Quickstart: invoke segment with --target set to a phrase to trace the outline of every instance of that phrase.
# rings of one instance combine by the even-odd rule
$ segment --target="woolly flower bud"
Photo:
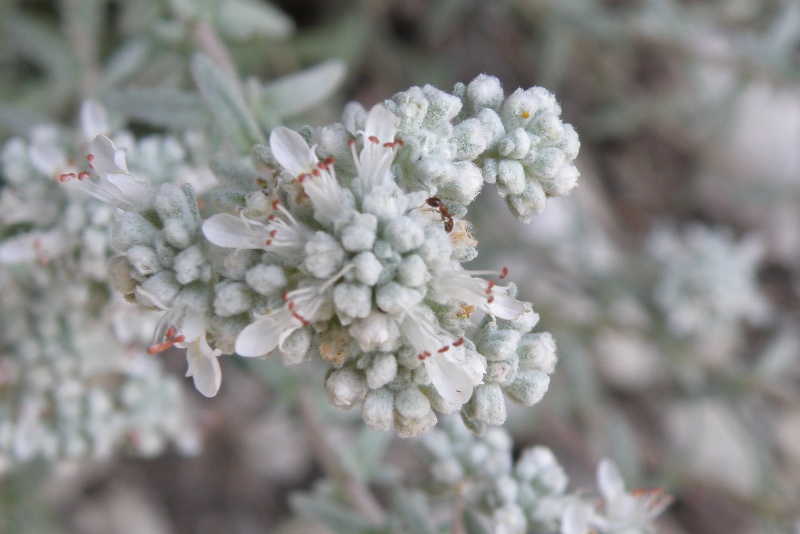
[[[346,409],[350,409],[363,399],[369,390],[367,383],[362,374],[355,369],[348,367],[333,371],[328,375],[325,384],[329,400],[333,405]]]
[[[364,421],[370,428],[380,431],[386,431],[393,427],[394,411],[394,396],[392,392],[386,388],[371,389],[362,405],[362,417]]]
[[[378,222],[374,214],[366,214],[356,213],[353,217],[352,222],[342,230],[341,237],[342,244],[345,249],[350,252],[366,251],[371,249],[375,241]]]
[[[557,362],[556,345],[553,336],[547,332],[540,333],[529,333],[522,336],[518,347],[519,361],[520,367],[524,369],[533,369],[541,371],[547,374],[553,374]]]
[[[112,246],[116,249],[124,252],[133,246],[140,245],[146,246],[151,244],[157,231],[153,224],[137,213],[133,212],[125,212],[116,220],[112,233]]]
[[[371,364],[367,369],[366,374],[367,383],[370,389],[378,389],[392,381],[396,377],[398,365],[397,360],[393,354],[387,353],[383,353],[374,358]]]
[[[437,419],[431,408],[429,401],[422,392],[415,388],[409,388],[397,392],[395,398],[395,414],[394,423],[399,437],[403,438],[412,437],[427,432],[432,426],[436,424]]]
[[[550,377],[546,374],[540,371],[533,369],[520,369],[514,382],[503,390],[515,401],[525,406],[531,406],[539,402],[543,397],[549,387]]]
[[[365,318],[370,314],[372,302],[372,292],[370,287],[361,284],[341,283],[336,286],[333,295],[334,304],[342,325],[348,325],[356,318]]]
[[[286,338],[280,348],[280,352],[282,361],[285,365],[293,365],[301,363],[307,358],[311,344],[311,331],[307,328],[303,328],[294,331]]]
[[[308,273],[318,278],[327,278],[336,272],[340,267],[345,257],[345,253],[338,241],[329,234],[325,232],[316,232],[310,240],[305,244],[305,258],[303,262],[303,266]]]
[[[568,481],[567,476],[550,449],[540,446],[524,450],[517,461],[514,470],[515,477],[522,482],[527,483],[534,482],[544,490],[551,494],[560,494],[566,489]]]
[[[465,415],[470,419],[476,420],[488,425],[500,425],[504,423],[507,415],[505,403],[502,391],[499,385],[495,384],[484,384],[476,387],[474,391],[473,395],[465,409]]]
[[[468,113],[474,114],[484,108],[498,109],[504,98],[504,92],[499,80],[495,77],[484,74],[480,74],[466,86],[464,98]]]
[[[374,313],[361,320],[353,322],[348,331],[353,337],[363,351],[368,352],[376,350],[385,351],[392,351],[397,349],[400,343],[400,333],[396,322],[385,314]]]
[[[404,216],[392,220],[387,226],[384,232],[384,238],[397,252],[404,253],[410,251],[420,246],[423,242],[425,237],[423,228],[415,221],[409,217]]]
[[[175,271],[176,279],[182,284],[187,284],[195,280],[202,279],[206,279],[209,274],[204,255],[198,246],[191,246],[175,256],[173,267]]]
[[[230,281],[232,282],[223,282],[215,287],[214,311],[217,315],[225,317],[235,315],[244,312],[252,307],[253,301],[252,294],[244,283]]]
[[[497,325],[493,323],[487,323],[481,331],[476,341],[478,350],[482,354],[490,361],[495,361],[506,360],[516,354],[518,345],[522,336],[520,332],[513,330],[505,330],[497,328]]]
[[[380,261],[372,252],[363,252],[353,258],[352,263],[355,267],[355,277],[362,283],[369,286],[375,285],[379,280],[383,267]]]
[[[126,251],[126,256],[132,267],[141,275],[150,275],[162,269],[158,261],[156,253],[152,248],[142,245],[138,245],[130,248]]]
[[[287,279],[283,268],[273,265],[258,264],[248,270],[245,275],[245,281],[253,290],[261,295],[268,296],[278,295],[287,285]]]
[[[492,515],[493,532],[497,534],[526,534],[528,525],[524,512],[519,506],[513,505],[509,505],[496,509]]]

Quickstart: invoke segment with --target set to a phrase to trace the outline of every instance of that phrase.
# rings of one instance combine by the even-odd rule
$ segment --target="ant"
[[[450,233],[454,227],[454,220],[447,207],[438,197],[430,197],[425,201],[428,206],[438,210],[444,224],[444,228],[447,233]]]

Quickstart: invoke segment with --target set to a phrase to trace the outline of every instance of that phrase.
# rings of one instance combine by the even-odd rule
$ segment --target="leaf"
[[[347,69],[345,63],[339,60],[329,60],[310,68],[283,77],[263,85],[258,106],[271,116],[283,118],[299,114],[319,104],[331,96],[341,85],[345,78]]]
[[[218,23],[222,33],[233,40],[244,40],[258,36],[282,40],[288,38],[294,31],[294,24],[291,18],[276,8],[266,3],[259,3],[243,0],[228,0],[222,2],[218,16]]]
[[[254,190],[257,186],[256,180],[261,176],[248,162],[248,160],[235,160],[221,155],[213,158],[210,162],[210,166],[211,170],[218,179],[221,186],[229,189],[249,192]]]
[[[192,60],[191,67],[192,75],[199,90],[217,124],[226,136],[242,153],[246,153],[253,144],[266,142],[262,134],[246,106],[236,81],[215,66],[209,58],[202,54],[196,54]]]
[[[112,109],[128,118],[143,122],[155,126],[168,127],[178,129],[197,129],[206,128],[211,120],[202,98],[195,93],[173,89],[131,89],[121,91],[111,92],[104,100],[109,109]]]
[[[481,522],[480,516],[470,509],[465,509],[463,512],[464,525],[466,534],[490,534],[482,520]]]
[[[324,499],[320,497],[297,493],[290,496],[289,503],[292,509],[298,514],[322,522],[341,534],[370,534],[379,532],[372,524],[361,518],[359,514],[347,507]]]
[[[407,531],[417,534],[435,534],[436,532],[429,519],[430,515],[425,495],[421,492],[417,491],[408,491],[401,489],[397,489],[393,494],[393,510],[398,520],[405,526]]]

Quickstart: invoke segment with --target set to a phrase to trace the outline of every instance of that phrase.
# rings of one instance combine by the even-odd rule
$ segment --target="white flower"
[[[464,338],[455,339],[453,335],[445,331],[438,326],[427,308],[420,306],[405,313],[403,320],[399,322],[400,329],[408,340],[418,353],[418,357],[423,363],[434,387],[442,398],[460,405],[468,401],[472,395],[474,385],[483,382],[479,379],[476,383],[467,371],[464,364],[458,360],[457,353],[463,353]],[[486,371],[483,368],[481,374]]]
[[[275,158],[285,170],[301,183],[305,192],[311,200],[315,208],[317,217],[322,222],[332,222],[341,216],[347,205],[343,193],[342,189],[336,179],[332,160],[320,162],[316,155],[313,147],[309,147],[305,141],[298,133],[285,127],[281,126],[274,129],[270,136],[270,147]]]
[[[221,355],[220,349],[212,349],[207,342],[205,318],[202,313],[188,308],[172,309],[159,302],[156,297],[140,287],[136,289],[137,299],[154,307],[158,307],[166,312],[157,325],[153,338],[153,342],[146,352],[155,354],[163,351],[173,346],[187,349],[187,362],[188,366],[186,377],[192,376],[196,389],[206,397],[212,397],[216,395],[221,383],[221,369],[217,358]]]
[[[239,250],[244,249],[260,249],[274,253],[290,261],[296,262],[303,258],[305,245],[314,233],[302,223],[297,220],[275,200],[272,207],[283,217],[278,217],[275,212],[271,215],[267,224],[248,219],[243,216],[238,217],[228,214],[216,214],[204,222],[202,228],[204,234],[209,241],[217,246]]]
[[[352,263],[324,282],[316,281],[305,286],[285,293],[283,297],[286,302],[285,306],[259,318],[243,329],[236,340],[235,349],[239,355],[247,357],[256,357],[268,354],[276,348],[280,348],[284,342],[294,331],[315,321],[329,319],[332,300],[330,288],[338,280],[354,267]]]
[[[509,320],[515,320],[521,315],[531,311],[528,306],[508,295],[508,287],[497,286],[493,280],[485,280],[471,275],[497,274],[492,272],[456,270],[442,271],[430,282],[430,286],[441,295],[462,303],[482,309],[491,316]],[[508,270],[504,268],[499,276],[500,279],[504,278]]]
[[[568,506],[562,518],[562,534],[587,534],[591,526],[603,533],[626,534],[639,534],[651,531],[651,522],[672,503],[673,498],[659,489],[642,489],[627,493],[623,481],[615,463],[605,458],[598,466],[597,477],[598,487],[602,497],[601,511],[595,510],[586,503],[577,501]]]
[[[361,153],[356,156],[354,143],[351,143],[353,157],[357,167],[359,178],[366,194],[376,187],[384,184],[391,176],[389,172],[395,153],[395,148],[402,142],[394,140],[398,129],[400,119],[381,105],[376,105],[370,111],[367,117],[364,130],[360,132],[363,142]]]
[[[187,353],[187,359],[188,367],[186,377],[193,376],[195,388],[202,394],[207,397],[211,397],[215,396],[219,389],[221,384],[221,371],[218,358],[221,354],[220,349],[212,349],[207,342],[205,335],[202,335],[194,341],[188,344]]]
[[[125,148],[117,147],[113,141],[104,135],[98,135],[91,143],[91,153],[86,157],[91,167],[98,179],[97,183],[90,180],[90,173],[82,172],[77,175],[73,172],[62,174],[59,179],[63,182],[72,181],[76,178],[87,193],[96,198],[112,205],[126,210],[135,211],[145,208],[149,205],[150,188],[147,182],[130,174],[127,167]]]

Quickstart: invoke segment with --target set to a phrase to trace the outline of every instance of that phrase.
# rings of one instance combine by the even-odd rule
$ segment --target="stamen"
[[[521,115],[521,116],[523,119],[527,119],[530,118],[531,115],[529,111],[523,111]]]
[[[450,348],[450,346],[445,346],[441,348],[436,352],[440,353],[444,353],[447,352]]]
[[[457,340],[452,343],[452,346],[457,347],[463,344],[465,341],[464,337],[459,337]]]
[[[509,274],[509,270],[508,267],[504,266],[501,270],[501,272],[499,276],[499,279],[503,279]]]
[[[378,144],[380,143],[379,139],[375,136],[372,136],[368,137],[368,140],[373,143]]]
[[[82,180],[88,178],[90,175],[90,173],[86,171],[85,171],[78,173],[77,178],[78,180]]]

